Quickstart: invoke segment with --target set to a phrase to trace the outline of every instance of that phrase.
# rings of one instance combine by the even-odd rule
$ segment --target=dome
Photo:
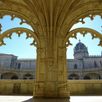
[[[86,46],[81,42],[79,41],[74,48],[74,58],[77,59],[82,59],[84,57],[88,56],[88,50]]]
[[[77,43],[74,49],[74,51],[85,50],[87,50],[87,48],[83,43],[79,42],[80,43]]]

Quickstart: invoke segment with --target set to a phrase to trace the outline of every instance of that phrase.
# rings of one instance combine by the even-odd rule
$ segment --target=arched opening
[[[89,80],[91,79],[90,76],[86,76],[88,75],[84,76],[84,78],[82,79]]]
[[[1,79],[10,79],[8,80],[13,79],[19,79],[18,75],[17,74],[17,73],[10,72],[6,72],[1,74]]]
[[[70,80],[78,80],[79,78],[80,77],[76,74],[70,74],[69,77]]]
[[[97,68],[98,66],[96,61],[94,61],[94,67]]]
[[[77,69],[77,64],[74,64],[74,69]]]
[[[21,63],[18,63],[18,64],[17,68],[20,69],[21,67]]]
[[[33,75],[28,73],[24,75],[23,78],[24,79],[34,79]]]
[[[101,79],[100,75],[96,73],[89,73],[85,75],[84,78],[86,80],[90,79],[91,80]]]
[[[102,61],[102,57],[101,53],[102,49],[101,45],[102,45],[101,41],[102,36],[101,31],[101,24],[102,20],[100,16],[99,15],[95,16],[94,16],[92,21],[91,22],[90,17],[87,17],[84,19],[83,20],[84,23],[82,25],[81,22],[75,24],[71,29],[68,36],[67,37],[67,41],[66,46],[68,46],[67,52],[68,54],[67,58],[67,62],[68,74],[72,73],[73,72],[81,75],[81,80],[83,77],[83,73],[87,72],[87,71],[91,73],[92,72],[96,72],[100,74],[101,74],[101,64],[100,62]],[[93,79],[89,76],[85,76],[84,79]],[[77,63],[77,69],[75,68],[76,66]],[[98,24],[97,26],[97,22],[99,22]],[[97,69],[97,70],[95,69],[96,67]],[[101,78],[96,78],[99,79]],[[71,47],[72,46],[74,47]]]
[[[11,17],[7,15],[8,16],[4,16],[0,21],[1,26],[0,30],[1,28],[0,43],[1,47],[0,48],[0,70],[2,71],[4,68],[5,72],[9,70],[10,71],[14,72],[15,74],[15,72],[19,74],[19,77],[15,76],[13,76],[9,79],[23,79],[23,77],[22,77],[24,72],[28,73],[29,72],[33,72],[33,76],[35,76],[29,79],[34,79],[35,77],[36,61],[36,55],[37,57],[36,51],[36,47],[38,43],[36,42],[38,41],[34,31],[33,30],[30,25],[29,25],[25,23],[24,23],[20,25],[19,23],[21,22],[20,19],[21,18],[14,18],[13,22],[12,20],[11,22]],[[12,40],[9,40],[11,39],[12,37]],[[3,23],[6,22],[8,23]],[[34,46],[29,46],[32,45]],[[9,37],[10,39],[8,39]],[[7,46],[4,46],[5,45]]]
[[[10,78],[13,79],[18,79],[18,76],[14,75]]]

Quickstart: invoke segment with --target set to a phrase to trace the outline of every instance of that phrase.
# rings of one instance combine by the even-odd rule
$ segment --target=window
[[[75,64],[74,67],[74,69],[77,69],[77,64]]]
[[[94,66],[95,68],[98,67],[96,61],[94,61]]]
[[[18,69],[22,68],[21,67],[21,64],[19,62],[18,64]]]
[[[102,66],[102,62],[100,60],[100,66]]]

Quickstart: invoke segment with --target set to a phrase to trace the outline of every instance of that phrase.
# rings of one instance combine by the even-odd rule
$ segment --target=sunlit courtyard
[[[70,101],[67,100],[69,99],[48,99],[50,98],[44,99],[34,99],[34,101],[32,100],[32,96],[0,96],[0,102],[102,102],[102,96],[71,96]]]

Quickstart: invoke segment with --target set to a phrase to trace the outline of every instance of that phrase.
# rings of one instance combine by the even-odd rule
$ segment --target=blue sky
[[[30,46],[30,42],[31,44],[33,40],[33,38],[26,39],[26,34],[24,33],[20,36],[22,37],[18,37],[17,34],[14,33],[12,37],[12,39],[6,39],[8,38],[4,39],[4,40],[6,44],[6,46],[1,46],[0,49],[0,53],[14,54],[15,55],[19,57],[17,58],[36,58],[36,47],[32,46]],[[73,46],[69,46],[67,49],[67,54],[66,52],[67,58],[73,58],[73,49],[75,46],[79,41],[80,38],[81,42],[85,44],[88,48],[89,54],[92,55],[101,55],[102,47],[97,46],[99,41],[99,39],[93,39],[95,40],[90,39],[92,38],[90,34],[87,34],[84,38],[82,35],[78,34],[77,39],[74,39],[70,38],[70,42],[74,45]],[[2,32],[3,32],[11,28],[18,27],[24,27],[32,30],[32,28],[28,25],[24,23],[25,24],[20,25],[19,22],[20,24],[20,20],[19,18],[15,18],[12,22],[10,16],[4,16],[3,19],[0,19],[0,23],[2,24]],[[90,18],[85,18],[85,22],[87,23],[84,24],[78,23],[74,25],[71,29],[79,28],[82,27],[86,27],[90,28],[95,29],[101,33],[102,29],[101,27],[102,25],[102,18],[101,20],[100,16],[96,16],[94,20],[92,21],[91,22]]]
[[[74,39],[70,38],[70,42],[74,45],[68,47],[67,52],[67,58],[73,58],[73,49],[75,46],[79,41],[79,38],[83,44],[84,43],[87,47],[89,52],[89,55],[101,55],[102,47],[96,45],[100,44],[99,43],[99,39],[93,39],[92,41],[92,37],[90,33],[88,33],[87,36],[86,34],[84,38],[80,33],[79,33],[78,32],[77,39],[72,38]],[[93,21],[89,19],[91,18],[88,17],[84,19],[85,23],[86,24],[79,23],[75,24],[71,29],[71,30],[74,29],[82,27],[86,27],[89,28],[94,29],[99,32],[102,33],[102,26],[101,28],[102,24],[102,18],[101,20],[100,16],[95,16],[94,20]]]
[[[4,41],[6,44],[6,45],[0,47],[0,53],[13,54],[17,56],[19,57],[17,58],[36,58],[36,47],[32,46],[30,46],[30,42],[31,43],[33,42],[33,38],[26,39],[26,35],[24,32],[19,38],[18,36],[15,32],[14,34],[13,32],[12,39],[5,38]],[[21,25],[19,24],[21,20],[19,18],[15,18],[12,22],[11,19],[11,17],[9,16],[4,16],[3,19],[0,19],[0,23],[2,24],[2,32],[3,32],[11,28],[19,27],[23,27],[27,28],[32,29],[29,25],[25,24],[25,23]]]

